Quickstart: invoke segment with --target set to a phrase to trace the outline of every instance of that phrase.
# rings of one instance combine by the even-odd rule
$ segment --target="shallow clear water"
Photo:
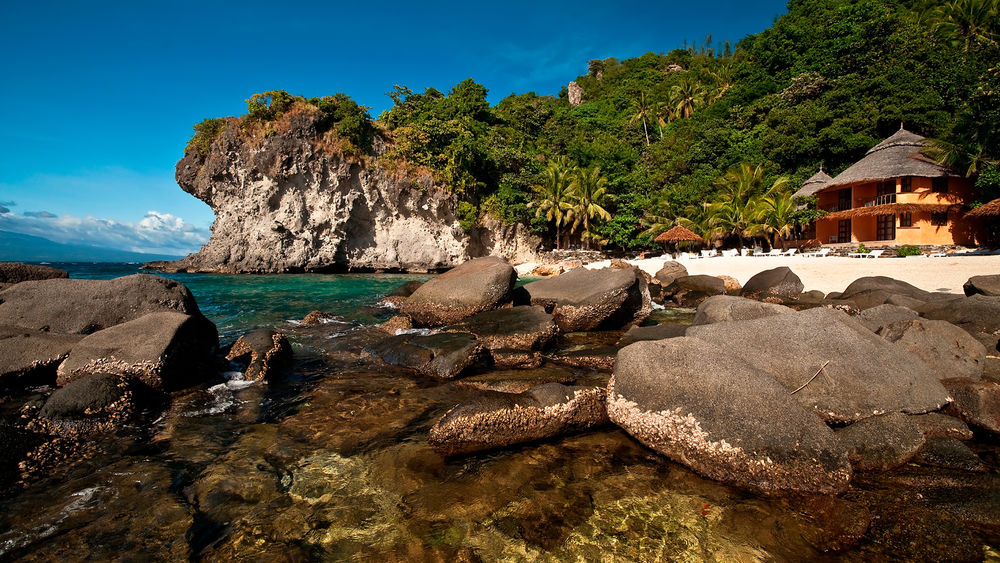
[[[887,477],[861,478],[842,498],[764,498],[699,477],[638,444],[613,426],[575,436],[459,458],[442,459],[427,444],[427,431],[449,408],[485,389],[514,389],[549,381],[604,384],[609,374],[550,362],[535,370],[479,372],[455,381],[438,381],[380,363],[358,352],[384,335],[371,327],[393,313],[375,306],[376,299],[414,276],[386,275],[327,275],[249,276],[171,274],[192,289],[202,309],[229,341],[247,328],[270,325],[288,333],[296,352],[293,370],[284,382],[243,386],[214,381],[176,396],[167,411],[92,444],[90,457],[70,455],[71,462],[37,478],[16,496],[0,501],[0,558],[27,560],[141,560],[570,561],[770,561],[964,559],[993,555],[1000,509],[996,446],[985,442],[976,446],[989,471],[973,473],[907,467]],[[66,265],[75,277],[108,278],[135,272],[131,266]],[[566,335],[553,359],[582,345],[607,347],[616,334]],[[293,324],[314,308],[334,313],[341,321],[315,326]],[[667,311],[663,320],[689,321],[691,311]],[[851,540],[868,529],[867,537],[855,546]]]

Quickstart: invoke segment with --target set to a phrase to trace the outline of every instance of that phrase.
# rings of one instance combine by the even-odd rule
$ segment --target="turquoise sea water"
[[[139,273],[164,276],[181,282],[192,291],[202,312],[217,325],[224,342],[230,342],[248,329],[275,326],[289,320],[301,319],[311,311],[318,309],[355,323],[370,324],[384,319],[389,311],[375,307],[376,301],[409,280],[427,280],[429,275],[387,274],[317,274],[249,275],[173,273],[169,274],[141,269],[139,264],[110,263],[54,263],[50,266],[66,270],[72,278],[107,279]]]

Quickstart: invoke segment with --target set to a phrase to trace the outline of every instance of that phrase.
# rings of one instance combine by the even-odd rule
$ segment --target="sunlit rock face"
[[[531,260],[539,241],[529,236],[523,226],[487,221],[470,235],[464,232],[456,216],[457,198],[444,187],[435,184],[430,172],[386,157],[348,156],[317,133],[318,114],[302,111],[283,116],[272,133],[259,139],[241,132],[240,124],[234,119],[204,154],[190,149],[176,166],[176,178],[181,188],[210,205],[216,216],[210,241],[197,253],[175,262],[157,264],[166,270],[241,272],[271,272],[385,269],[389,270],[426,271],[453,267],[472,257],[495,254],[516,262]]]

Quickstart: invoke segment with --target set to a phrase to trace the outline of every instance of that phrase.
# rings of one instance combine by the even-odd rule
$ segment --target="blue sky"
[[[443,91],[470,76],[487,87],[492,104],[511,93],[556,94],[568,81],[585,72],[588,59],[612,57],[623,59],[701,41],[711,32],[714,42],[734,41],[767,28],[785,9],[784,1],[688,3],[576,2],[449,3],[445,2],[240,2],[229,5],[211,2],[10,2],[0,18],[0,73],[5,87],[0,88],[0,229],[24,232],[65,242],[113,246],[138,251],[185,253],[196,250],[206,240],[213,217],[210,207],[180,190],[173,179],[173,168],[192,132],[191,126],[203,118],[245,113],[245,98],[262,90],[283,89],[297,95],[320,96],[343,91],[377,115],[392,104],[385,94],[397,83],[419,91],[431,86]]]

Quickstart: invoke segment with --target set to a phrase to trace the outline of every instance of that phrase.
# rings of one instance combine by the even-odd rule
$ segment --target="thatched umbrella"
[[[966,217],[984,218],[993,217],[1000,217],[1000,197],[966,213]]]
[[[695,242],[699,242],[703,241],[702,237],[687,228],[680,225],[678,225],[662,233],[654,239],[657,242],[663,242],[666,251],[666,244],[670,242],[674,243],[688,241]]]

